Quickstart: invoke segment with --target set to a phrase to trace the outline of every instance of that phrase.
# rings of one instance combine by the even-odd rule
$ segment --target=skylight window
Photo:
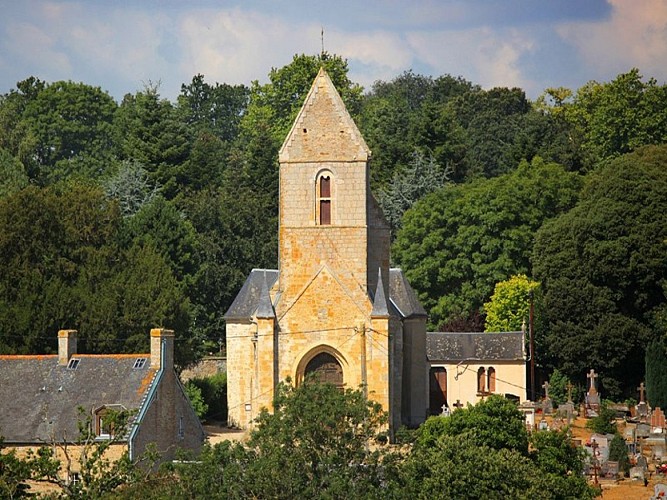
[[[67,368],[67,369],[72,370],[76,370],[80,362],[80,359],[78,358],[71,358],[68,363]]]
[[[137,358],[134,364],[133,368],[136,369],[140,369],[144,367],[147,360],[147,358]]]

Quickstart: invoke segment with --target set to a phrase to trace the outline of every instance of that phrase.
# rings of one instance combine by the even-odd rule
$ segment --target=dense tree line
[[[347,62],[335,55],[297,56],[285,67],[271,69],[267,84],[233,85],[206,82],[204,75],[195,75],[173,103],[159,96],[159,85],[151,83],[117,103],[101,88],[73,82],[45,82],[30,76],[0,98],[0,353],[48,352],[54,349],[57,328],[77,328],[87,351],[146,349],[148,326],[163,325],[179,331],[179,359],[182,364],[217,346],[224,333],[223,315],[251,268],[277,266],[278,150],[320,66],[325,66],[373,152],[370,182],[394,231],[393,260],[404,269],[429,312],[432,328],[480,329],[495,285],[520,274],[541,283],[537,291],[538,361],[578,381],[590,367],[601,373],[603,389],[613,397],[633,391],[643,374],[645,345],[665,334],[665,174],[667,127],[667,87],[632,70],[607,83],[590,82],[578,90],[550,88],[534,103],[518,88],[483,89],[461,77],[446,75],[434,78],[406,72],[390,81],[378,81],[366,92],[347,77]]]

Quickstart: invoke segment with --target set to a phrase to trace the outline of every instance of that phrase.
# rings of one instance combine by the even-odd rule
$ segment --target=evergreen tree
[[[646,382],[647,400],[651,407],[659,407],[667,410],[667,350],[663,341],[658,340],[654,340],[647,346],[645,358]]]

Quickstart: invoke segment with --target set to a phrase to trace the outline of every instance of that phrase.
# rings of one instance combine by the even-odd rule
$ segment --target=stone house
[[[263,406],[270,409],[276,385],[287,378],[299,384],[308,374],[346,388],[360,388],[389,412],[391,430],[403,424],[415,426],[425,420],[427,404],[426,314],[400,269],[390,269],[390,237],[389,226],[370,190],[369,171],[370,151],[328,75],[321,69],[279,153],[280,170],[279,209],[279,268],[275,270],[254,269],[225,315],[227,356],[229,424],[249,428]]]
[[[58,331],[58,355],[1,355],[0,360],[0,432],[6,445],[17,449],[19,454],[45,446],[53,446],[62,464],[65,458],[62,447],[66,442],[70,456],[76,457],[81,451],[76,444],[79,437],[80,407],[92,424],[92,432],[97,440],[113,439],[115,443],[107,450],[107,458],[118,458],[126,449],[133,460],[139,457],[150,443],[154,443],[163,460],[172,459],[178,448],[199,450],[205,438],[205,433],[187,397],[175,371],[173,362],[174,332],[164,329],[153,329],[150,333],[150,353],[95,355],[77,353],[77,333],[74,329]],[[132,413],[128,428],[122,436],[113,436],[114,431],[105,421],[105,415],[110,411],[126,410]],[[75,459],[72,469],[74,475],[79,469]]]
[[[456,405],[475,404],[490,394],[499,394],[519,401],[525,399],[527,383],[525,344],[524,331],[515,332],[485,332],[463,333],[431,332],[427,334],[427,354],[429,362],[429,413],[434,414],[442,414],[442,406],[446,405],[450,410],[454,410]]]

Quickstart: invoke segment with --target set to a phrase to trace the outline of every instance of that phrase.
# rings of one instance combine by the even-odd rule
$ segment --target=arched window
[[[487,385],[489,394],[490,393],[494,393],[496,390],[496,372],[494,368],[493,367],[489,367],[488,372],[487,379],[488,377],[488,383]]]
[[[478,379],[477,390],[478,394],[482,394],[486,392],[486,372],[484,367],[480,367],[478,370],[478,374],[477,381]]]
[[[318,176],[317,185],[317,212],[318,210],[317,219],[319,225],[330,225],[332,218],[332,177],[330,172],[324,172]]]

